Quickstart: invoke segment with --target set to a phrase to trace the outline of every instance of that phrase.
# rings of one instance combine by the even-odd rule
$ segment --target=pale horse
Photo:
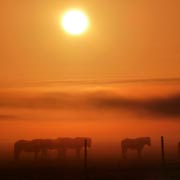
[[[92,142],[91,138],[81,137],[71,138],[65,137],[61,137],[63,138],[59,138],[53,142],[55,148],[56,147],[58,151],[58,155],[60,159],[61,158],[65,159],[66,157],[67,151],[70,149],[74,149],[76,151],[76,155],[77,159],[80,159],[80,156],[81,152],[85,145],[85,139],[87,143],[87,147],[90,148],[92,143]]]
[[[48,149],[53,149],[53,141],[50,139],[35,139],[30,141],[26,140],[20,140],[16,142],[15,141],[14,148],[14,158],[15,160],[19,160],[20,159],[20,155],[24,152],[29,153],[34,153],[34,159],[37,160],[38,158],[39,153],[41,153],[41,156],[42,158],[46,158],[47,157],[47,153]]]
[[[142,156],[142,152],[144,148],[145,145],[151,146],[151,138],[149,137],[139,137],[141,138],[131,139],[125,139],[121,141],[122,154],[124,159],[128,158],[126,157],[128,149],[137,150],[137,154],[138,158],[141,158]]]

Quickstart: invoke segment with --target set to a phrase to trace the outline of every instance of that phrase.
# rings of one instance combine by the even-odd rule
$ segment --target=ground
[[[16,163],[8,165],[0,168],[0,179],[5,180],[57,180],[61,179],[66,180],[79,180],[83,179],[92,180],[120,180],[118,179],[129,180],[131,179],[136,180],[180,180],[180,164],[172,164],[174,165],[168,164],[164,165],[160,164],[143,164],[137,163],[116,166],[108,167],[104,164],[90,164],[87,169],[83,168],[83,164],[74,165],[76,164],[67,164],[65,165],[57,163],[49,163],[22,163],[18,164]]]

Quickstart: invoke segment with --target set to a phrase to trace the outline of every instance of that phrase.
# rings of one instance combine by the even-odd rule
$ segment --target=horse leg
[[[39,151],[36,151],[34,152],[35,156],[34,157],[36,162],[38,159],[38,155]]]
[[[14,158],[17,162],[19,160],[21,151],[16,149],[14,151]]]
[[[61,159],[65,160],[66,158],[66,148],[59,148],[58,151],[58,158]]]
[[[62,151],[62,149],[60,148],[57,149],[58,153],[58,159],[61,159]]]
[[[41,155],[42,157],[42,159],[47,159],[47,149],[42,149]]]
[[[81,149],[80,148],[76,148],[76,157],[79,161],[80,159],[80,153]]]
[[[44,158],[47,159],[48,159],[48,150],[46,148],[44,151]]]
[[[126,148],[122,148],[122,155],[124,160],[128,158],[126,156],[127,152],[127,149]]]
[[[140,147],[138,150],[137,148],[138,159],[141,159],[142,157],[142,149]]]
[[[62,151],[62,155],[64,160],[66,160],[66,153],[67,149],[65,148],[63,148]]]
[[[66,154],[66,150],[63,148],[59,148],[58,151],[58,159],[62,159],[60,160],[65,159]]]

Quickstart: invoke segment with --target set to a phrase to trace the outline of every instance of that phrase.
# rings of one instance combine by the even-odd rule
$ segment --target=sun
[[[88,19],[86,15],[83,11],[79,10],[70,10],[68,11],[63,15],[62,20],[62,26],[64,30],[68,33],[72,35],[79,35],[83,33],[88,29],[89,23]]]

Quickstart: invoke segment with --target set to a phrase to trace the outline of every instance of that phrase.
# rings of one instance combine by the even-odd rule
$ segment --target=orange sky
[[[135,1],[107,0],[66,0],[68,1],[54,0],[50,1],[46,0],[41,1],[29,0],[2,0],[0,3],[0,37],[1,41],[0,50],[0,81],[4,83],[15,83],[50,80],[79,79],[122,79],[180,77],[180,38],[179,34],[180,28],[180,11],[179,13],[180,4],[179,0],[152,0],[145,1],[139,0]],[[63,31],[60,26],[60,17],[65,10],[75,7],[80,8],[89,16],[90,22],[90,30],[82,36],[78,37],[74,37],[70,36]]]
[[[147,83],[112,85],[97,84],[92,86],[87,83],[85,87],[82,83],[75,87],[69,86],[48,86],[47,81],[86,80],[110,81],[132,79],[180,78],[180,0],[174,0],[105,0],[42,0],[0,0],[0,7],[0,93],[0,129],[2,141],[47,137],[70,136],[90,136],[98,141],[119,141],[125,137],[150,136],[155,139],[162,135],[168,136],[170,142],[179,140],[180,102],[180,88],[179,81],[175,83]],[[60,17],[65,10],[76,7],[86,12],[90,20],[90,29],[81,36],[74,37],[65,33],[60,26]],[[43,87],[39,87],[42,82]]]

